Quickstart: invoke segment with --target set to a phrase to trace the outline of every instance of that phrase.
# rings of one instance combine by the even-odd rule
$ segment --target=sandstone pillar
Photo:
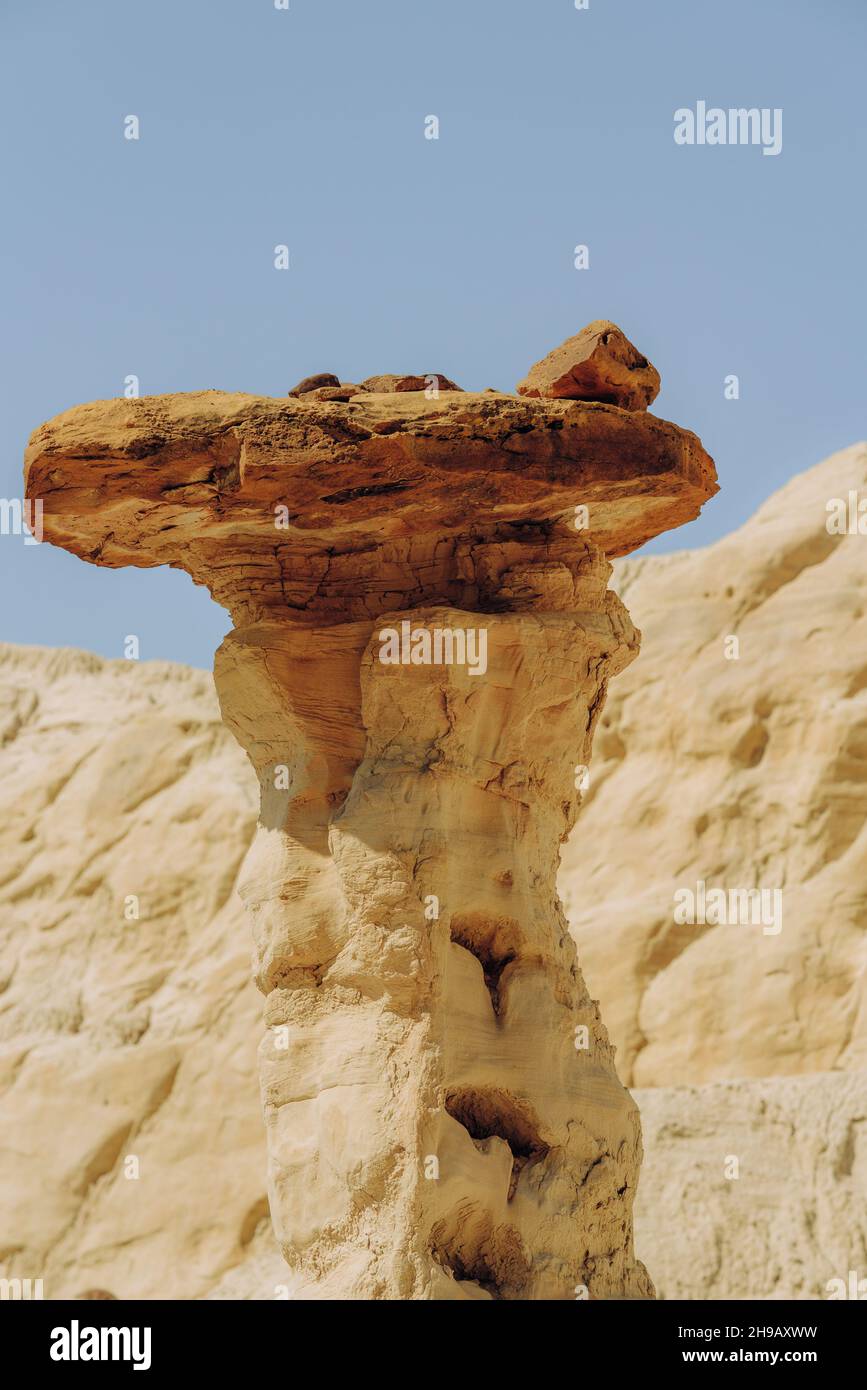
[[[237,625],[217,653],[215,675],[224,718],[246,750],[261,782],[261,817],[241,888],[252,918],[266,1026],[260,1052],[274,1227],[300,1296],[407,1299],[636,1297],[652,1295],[651,1281],[632,1253],[631,1212],[641,1154],[637,1110],[616,1076],[612,1047],[582,978],[555,887],[560,845],[573,823],[608,680],[638,654],[638,636],[608,583],[611,556],[693,516],[715,488],[712,464],[694,436],[636,409],[564,398],[561,361],[555,400],[536,371],[531,398],[457,392],[363,391],[346,399],[266,399],[213,392],[81,406],[36,431],[28,454],[28,495],[43,499],[45,538],[100,564],[179,564],[231,611]],[[595,333],[580,380],[597,382],[609,340]],[[644,371],[620,351],[618,372]]]

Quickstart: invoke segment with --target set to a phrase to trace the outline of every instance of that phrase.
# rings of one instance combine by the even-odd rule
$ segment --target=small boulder
[[[660,375],[615,324],[608,321],[594,321],[534,365],[517,387],[518,394],[529,397],[560,398],[601,402],[634,411],[646,410],[660,390]]]
[[[410,375],[382,374],[366,378],[362,385],[365,390],[376,393],[424,391],[431,385],[435,385],[439,391],[463,391],[460,387],[444,375],[436,373],[429,373],[424,375]]]
[[[320,373],[305,378],[288,392],[289,397],[299,397],[320,387],[336,387],[340,385],[339,378],[332,373]]]

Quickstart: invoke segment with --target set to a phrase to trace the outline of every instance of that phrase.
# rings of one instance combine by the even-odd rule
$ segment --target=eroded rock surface
[[[271,1211],[283,1255],[312,1297],[572,1299],[581,1285],[594,1297],[647,1296],[653,1287],[633,1253],[630,1216],[641,1152],[637,1110],[617,1078],[608,1037],[582,979],[554,886],[560,846],[578,811],[576,765],[586,765],[609,681],[637,655],[638,635],[608,584],[608,559],[691,517],[716,488],[713,466],[696,437],[668,423],[608,405],[406,390],[336,401],[242,397],[213,392],[80,406],[37,430],[28,452],[28,494],[43,499],[45,538],[99,564],[180,565],[230,610],[237,625],[218,651],[215,673],[224,719],[248,753],[260,781],[260,825],[243,870],[241,892],[252,915],[268,1029],[260,1050],[260,1075],[269,1141]]]
[[[636,1091],[649,1159],[644,1166],[635,1217],[637,1253],[652,1265],[659,1297],[669,1299],[820,1299],[852,1297],[852,1271],[857,1282],[867,1277],[867,1072],[861,1070]]]

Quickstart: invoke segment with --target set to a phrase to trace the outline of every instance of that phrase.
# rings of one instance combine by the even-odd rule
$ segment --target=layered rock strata
[[[99,565],[181,566],[228,608],[236,625],[216,655],[215,675],[224,719],[246,750],[259,778],[262,809],[240,889],[254,921],[258,983],[266,998],[260,1074],[269,1144],[271,1209],[277,1238],[300,1286],[312,1297],[504,1299],[650,1296],[653,1286],[633,1254],[631,1213],[641,1153],[637,1110],[616,1076],[612,1046],[584,984],[555,889],[560,844],[573,824],[608,681],[637,655],[639,637],[607,583],[612,556],[694,516],[716,487],[713,466],[694,435],[648,415],[594,402],[406,389],[333,399],[272,399],[212,392],[81,405],[36,430],[27,453],[28,495],[42,499],[45,538]]]

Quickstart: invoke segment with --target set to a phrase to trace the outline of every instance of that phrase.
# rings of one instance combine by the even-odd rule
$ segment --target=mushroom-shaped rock
[[[585,985],[555,888],[560,844],[574,822],[608,681],[638,654],[638,635],[608,583],[609,558],[693,517],[716,488],[714,468],[695,435],[653,417],[601,404],[477,393],[364,393],[346,401],[199,393],[80,405],[37,429],[27,452],[28,495],[42,500],[44,538],[102,566],[174,564],[207,586],[237,624],[217,653],[215,672],[224,718],[248,753],[261,783],[260,825],[240,885],[252,917],[267,1028],[259,1051],[274,1227],[301,1298],[571,1299],[582,1284],[593,1298],[651,1296],[650,1278],[633,1253],[631,1212],[641,1154],[637,1109],[618,1079],[606,1031]]]
[[[516,389],[521,396],[594,401],[611,404],[632,411],[645,411],[660,391],[659,373],[612,322],[600,320],[590,324],[534,365]]]

